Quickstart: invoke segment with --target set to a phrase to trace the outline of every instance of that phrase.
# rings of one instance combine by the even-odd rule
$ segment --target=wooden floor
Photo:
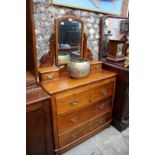
[[[107,128],[96,135],[94,136],[82,143],[65,153],[62,155],[129,155],[129,129],[127,129],[122,132],[120,132],[113,127],[111,126],[108,128]]]

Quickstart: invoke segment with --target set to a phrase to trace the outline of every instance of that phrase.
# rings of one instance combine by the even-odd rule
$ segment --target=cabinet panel
[[[26,139],[27,151],[27,155],[36,155],[34,154],[41,155],[46,155],[47,153],[47,149],[45,143],[46,145],[45,133],[44,128],[45,122],[45,118],[44,113],[42,109],[40,109],[38,110],[27,114],[26,119],[27,117],[26,122],[26,129],[27,135]]]
[[[50,111],[49,100],[44,100],[46,101],[37,102],[27,106],[26,123],[26,145],[27,155],[36,155],[34,154],[41,155],[52,155],[53,153],[53,144],[52,135],[51,120]]]

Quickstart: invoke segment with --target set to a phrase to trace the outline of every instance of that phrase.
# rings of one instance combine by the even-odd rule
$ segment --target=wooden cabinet
[[[116,74],[105,70],[101,71],[99,72],[95,72],[91,73],[88,77],[81,79],[75,79],[68,77],[63,77],[63,79],[59,78],[51,81],[45,81],[41,82],[41,85],[45,91],[47,91],[51,96],[51,103],[52,123],[54,135],[55,153],[60,154],[64,152],[78,144],[110,125],[111,120],[112,116],[112,111],[113,103],[115,88],[115,80]]]
[[[128,127],[129,125],[129,69],[124,67],[124,62],[115,63],[107,60],[105,59],[107,58],[103,59],[103,68],[117,73],[116,84],[116,92],[114,102],[113,115],[112,119],[113,118],[112,124],[120,131],[122,131]]]
[[[51,124],[50,103],[50,98],[47,94],[41,87],[37,85],[37,59],[36,48],[35,35],[35,31],[33,17],[33,1],[31,0],[26,0],[26,154],[29,155],[54,155],[53,148],[52,131]]]
[[[29,155],[53,155],[53,144],[52,137],[51,120],[50,109],[49,96],[43,91],[41,87],[37,86],[35,86],[27,88],[27,92],[26,96],[27,100],[26,109],[26,154]]]

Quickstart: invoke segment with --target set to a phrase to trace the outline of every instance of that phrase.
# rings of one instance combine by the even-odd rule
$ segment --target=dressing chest
[[[40,63],[40,67],[38,71],[39,75],[40,82],[40,86],[50,95],[50,109],[52,116],[51,122],[53,131],[54,141],[54,151],[56,155],[61,154],[72,148],[78,144],[102,130],[110,125],[112,118],[112,112],[115,89],[116,77],[116,73],[102,69],[102,62],[92,60],[92,56],[91,52],[87,47],[87,37],[84,33],[84,21],[72,15],[66,15],[55,19],[55,33],[51,35],[50,44],[50,49],[48,55],[43,55]],[[90,74],[83,78],[72,78],[70,73],[67,67],[68,59],[69,57],[72,61],[80,59],[85,59],[89,60],[90,66]],[[51,64],[48,62],[42,60],[48,60],[52,55],[55,64]],[[67,37],[71,37],[75,34],[78,39],[70,41],[70,39],[66,40]],[[67,36],[65,39],[65,35]]]
[[[116,75],[115,73],[104,70],[101,70],[97,72],[92,72],[88,77],[81,79],[74,79],[68,76],[60,77],[56,79],[44,81],[40,83],[42,87],[51,97],[50,102],[51,106],[53,133],[54,137],[55,149],[56,154],[60,154],[64,152],[95,134],[102,130],[110,125],[111,121],[113,102],[115,89]]]

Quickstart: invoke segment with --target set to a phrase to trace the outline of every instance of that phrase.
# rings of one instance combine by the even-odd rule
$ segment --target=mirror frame
[[[117,16],[111,15],[107,15],[103,17],[101,17],[100,22],[100,32],[99,47],[99,60],[102,60],[103,57],[107,57],[107,55],[108,54],[104,53],[103,48],[103,44],[104,32],[103,34],[104,30],[104,21],[108,18],[124,19],[128,19],[129,21],[129,17]]]
[[[65,16],[57,17],[55,20],[55,64],[58,65],[58,49],[59,51],[58,46],[58,24],[61,20],[71,18],[76,21],[80,22],[82,26],[82,33],[81,38],[82,36],[81,41],[81,45],[80,58],[84,58],[84,53],[83,49],[84,43],[84,21],[81,19],[75,16],[71,15],[63,15]]]

